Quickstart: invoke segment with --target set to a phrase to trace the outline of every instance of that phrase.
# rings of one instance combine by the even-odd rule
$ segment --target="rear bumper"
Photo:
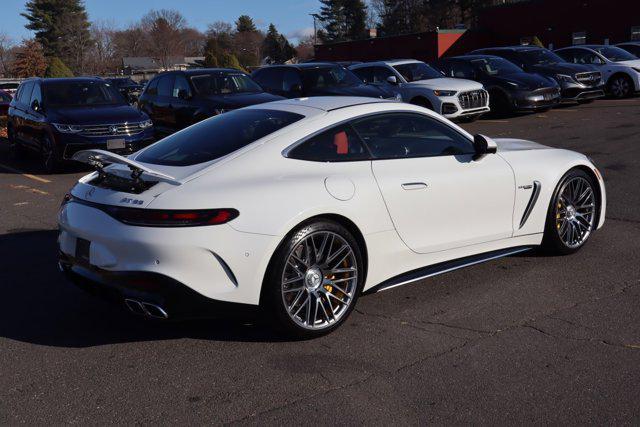
[[[129,300],[160,307],[166,316],[153,316],[146,314],[150,317],[178,320],[202,318],[233,317],[237,316],[244,317],[249,316],[257,312],[257,306],[237,303],[231,303],[210,299],[196,292],[187,286],[169,277],[158,273],[148,272],[119,272],[109,271],[92,266],[82,261],[61,252],[59,256],[59,265],[60,269],[69,281],[81,289],[124,308],[129,307],[125,301]]]

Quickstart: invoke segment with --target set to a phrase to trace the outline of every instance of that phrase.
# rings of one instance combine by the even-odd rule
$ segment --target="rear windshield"
[[[257,140],[288,126],[304,117],[298,114],[283,111],[256,109],[248,109],[228,112],[200,122],[184,130],[165,138],[151,146],[136,157],[136,161],[153,164],[172,166],[187,166],[207,162],[227,155]]]

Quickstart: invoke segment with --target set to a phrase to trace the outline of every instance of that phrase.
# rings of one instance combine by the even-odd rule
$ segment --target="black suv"
[[[556,80],[561,88],[562,102],[581,102],[590,101],[604,96],[604,85],[601,73],[591,66],[569,63],[550,50],[534,46],[515,46],[511,47],[484,48],[473,51],[472,54],[495,55],[506,59],[513,63],[527,72],[538,73]]]
[[[280,65],[264,67],[253,72],[252,77],[268,92],[290,98],[314,96],[357,96],[401,100],[399,96],[390,90],[379,86],[366,84],[351,71],[338,64],[330,63],[303,63],[292,65]]]
[[[70,159],[76,151],[86,149],[103,149],[122,154],[130,154],[154,142],[152,123],[148,116],[129,105],[117,90],[100,78],[54,78],[50,79],[32,78],[22,82],[9,108],[7,131],[13,154],[19,156],[27,149],[42,155],[46,172],[53,172],[62,160]]]
[[[150,116],[159,135],[167,135],[205,119],[224,112],[247,106],[284,99],[263,91],[246,73],[233,69],[195,69],[191,70],[166,72],[154,77],[146,86],[138,101],[139,108]]]
[[[135,82],[135,81],[128,77],[118,77],[116,78],[106,78],[105,80],[116,88],[130,104],[134,104],[137,100],[139,96],[143,89],[143,85]]]
[[[527,73],[519,67],[501,57],[488,55],[466,55],[441,59],[434,65],[449,77],[474,80],[480,82],[489,93],[491,111],[499,113],[526,111],[531,111],[550,108],[558,104],[560,99],[560,87],[554,79],[535,73]]]

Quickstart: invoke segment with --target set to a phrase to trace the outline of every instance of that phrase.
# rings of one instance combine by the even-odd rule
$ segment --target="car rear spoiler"
[[[109,164],[117,164],[126,165],[132,172],[131,177],[133,181],[138,181],[143,173],[156,178],[161,181],[167,182],[174,185],[181,185],[182,183],[174,177],[152,169],[138,162],[129,159],[125,157],[108,151],[97,149],[77,151],[72,157],[73,160],[88,164],[95,168],[101,174],[105,174],[104,167]]]

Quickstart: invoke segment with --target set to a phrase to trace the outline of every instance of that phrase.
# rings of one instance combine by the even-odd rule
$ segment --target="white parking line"
[[[23,172],[19,170],[3,164],[0,164],[0,168],[19,174],[27,178],[44,183],[50,183],[51,181],[47,179]]]

